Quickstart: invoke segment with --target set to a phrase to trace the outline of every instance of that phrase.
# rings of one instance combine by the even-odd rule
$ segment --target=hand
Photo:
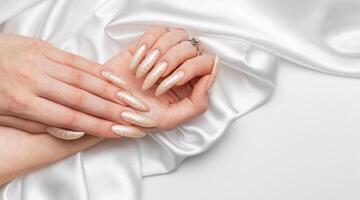
[[[168,30],[163,27],[155,27],[144,34],[141,39],[137,41],[104,64],[114,75],[121,77],[129,83],[126,87],[127,91],[131,91],[131,94],[141,98],[150,108],[150,112],[138,112],[139,116],[146,116],[157,121],[157,129],[164,130],[168,130],[176,127],[181,124],[206,111],[208,104],[208,90],[210,89],[216,74],[217,58],[210,55],[196,55],[202,51],[202,47],[199,47],[199,51],[187,40],[188,35],[185,31],[177,29]],[[136,121],[129,119],[126,121],[142,126],[141,120]],[[119,130],[119,132],[126,132],[128,136],[133,135],[127,130]]]
[[[117,79],[113,81],[118,87],[113,85],[104,80],[100,75],[107,76],[108,74],[102,71],[103,66],[78,56],[60,50],[43,41],[15,35],[5,34],[0,34],[0,124],[4,126],[9,126],[30,132],[37,133],[44,133],[46,130],[59,133],[63,129],[51,128],[47,127],[59,127],[67,129],[85,132],[94,135],[104,137],[120,137],[111,131],[111,128],[116,125],[128,128],[135,132],[142,134],[140,130],[130,126],[124,126],[125,122],[120,115],[123,111],[135,111],[114,95],[122,89],[118,89],[126,84],[122,79]],[[137,107],[136,109],[147,111],[149,108],[143,107]],[[146,126],[155,126],[156,124],[150,121]]]

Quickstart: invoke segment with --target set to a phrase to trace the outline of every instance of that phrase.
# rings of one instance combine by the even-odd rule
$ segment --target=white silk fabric
[[[265,103],[274,87],[278,59],[286,59],[312,69],[340,76],[360,77],[360,1],[356,0],[219,0],[184,0],[180,1],[158,0],[14,0],[0,0],[0,31],[8,33],[15,33],[45,40],[61,48],[100,62],[104,62],[154,24],[184,28],[194,36],[198,37],[206,47],[206,51],[220,56],[221,61],[219,74],[211,94],[209,111],[184,125],[166,133],[151,134],[144,138],[136,140],[108,140],[89,149],[37,171],[16,179],[1,188],[1,200],[71,200],[110,200],[114,199],[141,200],[141,177],[166,173],[176,169],[184,159],[205,151],[220,139],[231,122]]]

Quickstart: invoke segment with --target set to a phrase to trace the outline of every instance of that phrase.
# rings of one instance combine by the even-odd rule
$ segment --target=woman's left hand
[[[158,126],[154,128],[161,130],[167,130],[172,129],[189,120],[205,112],[208,106],[208,92],[214,80],[216,73],[217,57],[210,55],[200,55],[203,47],[195,45],[188,40],[188,35],[184,30],[176,29],[169,30],[163,27],[154,27],[148,31],[138,40],[120,53],[109,60],[104,64],[109,70],[117,76],[119,76],[129,83],[126,90],[143,100],[150,108],[150,112],[138,112],[158,122]],[[130,100],[125,98],[124,101]],[[131,136],[128,132],[126,135]],[[141,126],[141,123],[136,125]]]

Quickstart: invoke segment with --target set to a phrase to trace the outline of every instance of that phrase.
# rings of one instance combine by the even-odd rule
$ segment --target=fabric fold
[[[285,59],[315,70],[341,76],[360,77],[360,41],[359,35],[360,27],[359,1],[353,0],[321,0],[315,1],[279,0],[267,1],[255,0],[195,1],[191,0],[177,1],[153,0],[93,0],[64,1],[46,0],[10,1],[0,0],[0,30],[5,33],[14,33],[45,40],[58,47],[102,63],[114,55],[151,26],[158,25],[183,28],[203,42],[207,52],[218,55],[221,59],[218,77],[210,95],[209,109],[206,113],[175,129],[164,133],[153,133],[144,138],[135,140],[107,140],[98,145],[32,173],[16,179],[0,189],[0,200],[59,200],[63,199],[90,200],[115,199],[140,200],[142,177],[172,172],[187,158],[204,152],[220,141],[228,126],[237,119],[259,107],[268,100],[275,86],[275,80],[279,59]]]

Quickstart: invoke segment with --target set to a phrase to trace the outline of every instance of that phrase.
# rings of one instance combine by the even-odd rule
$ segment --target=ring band
[[[188,41],[196,48],[197,52],[197,56],[201,55],[200,54],[200,50],[199,46],[200,42],[199,39],[193,37],[193,38],[186,40],[187,41]]]

